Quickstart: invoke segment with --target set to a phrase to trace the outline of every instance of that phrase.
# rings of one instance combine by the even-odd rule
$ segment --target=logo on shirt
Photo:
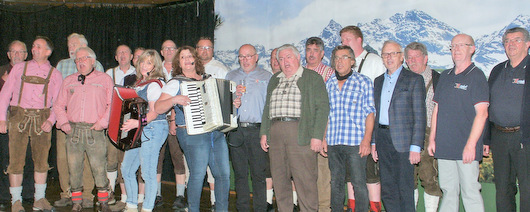
[[[454,88],[463,90],[467,90],[468,86],[469,85],[464,85],[460,83],[455,83],[455,84]]]
[[[525,80],[523,79],[514,78],[512,81],[513,84],[524,85],[525,84]]]

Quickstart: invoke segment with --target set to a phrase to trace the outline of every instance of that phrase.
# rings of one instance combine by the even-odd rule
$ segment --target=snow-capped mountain
[[[387,19],[375,19],[368,23],[357,23],[363,32],[365,49],[375,50],[375,53],[379,53],[385,40],[393,40],[399,43],[404,47],[409,43],[415,41],[420,42],[426,45],[429,53],[429,64],[432,68],[439,69],[445,69],[453,66],[450,54],[449,46],[452,38],[457,34],[462,33],[460,30],[436,19],[422,11],[416,10],[411,10],[404,13],[397,13]],[[506,60],[502,43],[502,34],[508,29],[516,26],[520,26],[530,30],[530,15],[519,15],[510,23],[503,28],[491,33],[475,39],[477,49],[473,59],[477,66],[481,68],[488,76],[491,69],[500,62]],[[332,51],[335,46],[340,44],[340,38],[339,33],[343,26],[332,19],[329,23],[321,32],[318,36],[323,39],[325,46],[325,55],[323,61],[325,64],[329,64],[329,59]],[[237,60],[238,49],[228,51],[216,51],[216,58],[226,64],[231,70],[239,67]],[[259,64],[262,67],[269,70],[270,53],[273,49],[266,49],[261,45],[257,45],[256,47],[260,57]],[[305,44],[307,37],[294,44],[301,52],[303,58],[305,57]],[[302,65],[306,60],[302,59]]]

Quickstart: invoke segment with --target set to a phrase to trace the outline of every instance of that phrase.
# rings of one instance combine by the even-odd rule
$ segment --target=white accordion
[[[183,107],[187,132],[190,135],[195,135],[218,130],[222,132],[227,132],[233,129],[237,128],[237,110],[233,104],[233,101],[236,97],[235,93],[236,89],[236,83],[229,80],[209,78],[203,81],[182,81],[180,85],[181,94],[190,97],[191,103]]]

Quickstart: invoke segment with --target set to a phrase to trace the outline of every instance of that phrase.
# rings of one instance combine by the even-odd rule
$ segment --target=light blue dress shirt
[[[267,90],[267,86],[272,74],[265,70],[260,67],[256,67],[255,69],[247,74],[241,68],[231,71],[226,75],[226,79],[233,81],[239,84],[240,81],[244,79],[246,82],[246,91],[241,98],[241,105],[238,111],[239,121],[242,122],[257,123],[261,123],[261,119],[266,98]]]

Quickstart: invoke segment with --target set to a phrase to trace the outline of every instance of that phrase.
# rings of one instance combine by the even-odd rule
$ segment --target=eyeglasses
[[[209,46],[197,46],[196,48],[199,50],[209,50],[214,48],[210,46]]]
[[[333,59],[336,61],[343,60],[347,60],[353,58],[350,56],[343,55],[345,56],[337,56]]]
[[[163,46],[162,51],[174,51],[178,48],[174,47],[164,47]]]
[[[388,57],[389,56],[393,57],[398,56],[396,55],[403,53],[401,52],[389,52],[387,53],[383,53],[380,55],[384,58]]]
[[[451,50],[456,48],[457,47],[461,48],[465,46],[473,46],[473,44],[457,43],[459,44],[452,44],[449,46]]]
[[[522,38],[516,38],[514,39],[506,39],[502,42],[505,44],[514,43],[520,43],[524,42],[524,39]]]
[[[257,54],[252,54],[254,55],[249,55],[243,56],[245,55],[240,55],[237,57],[241,60],[245,59],[249,60],[254,56]]]
[[[76,64],[77,63],[80,62],[85,61],[89,58],[92,58],[89,56],[85,56],[83,57],[77,58],[74,60]]]
[[[16,54],[14,55],[19,54],[20,55],[21,54],[25,54],[28,52],[26,51],[15,51],[13,50],[9,52],[12,54]]]

